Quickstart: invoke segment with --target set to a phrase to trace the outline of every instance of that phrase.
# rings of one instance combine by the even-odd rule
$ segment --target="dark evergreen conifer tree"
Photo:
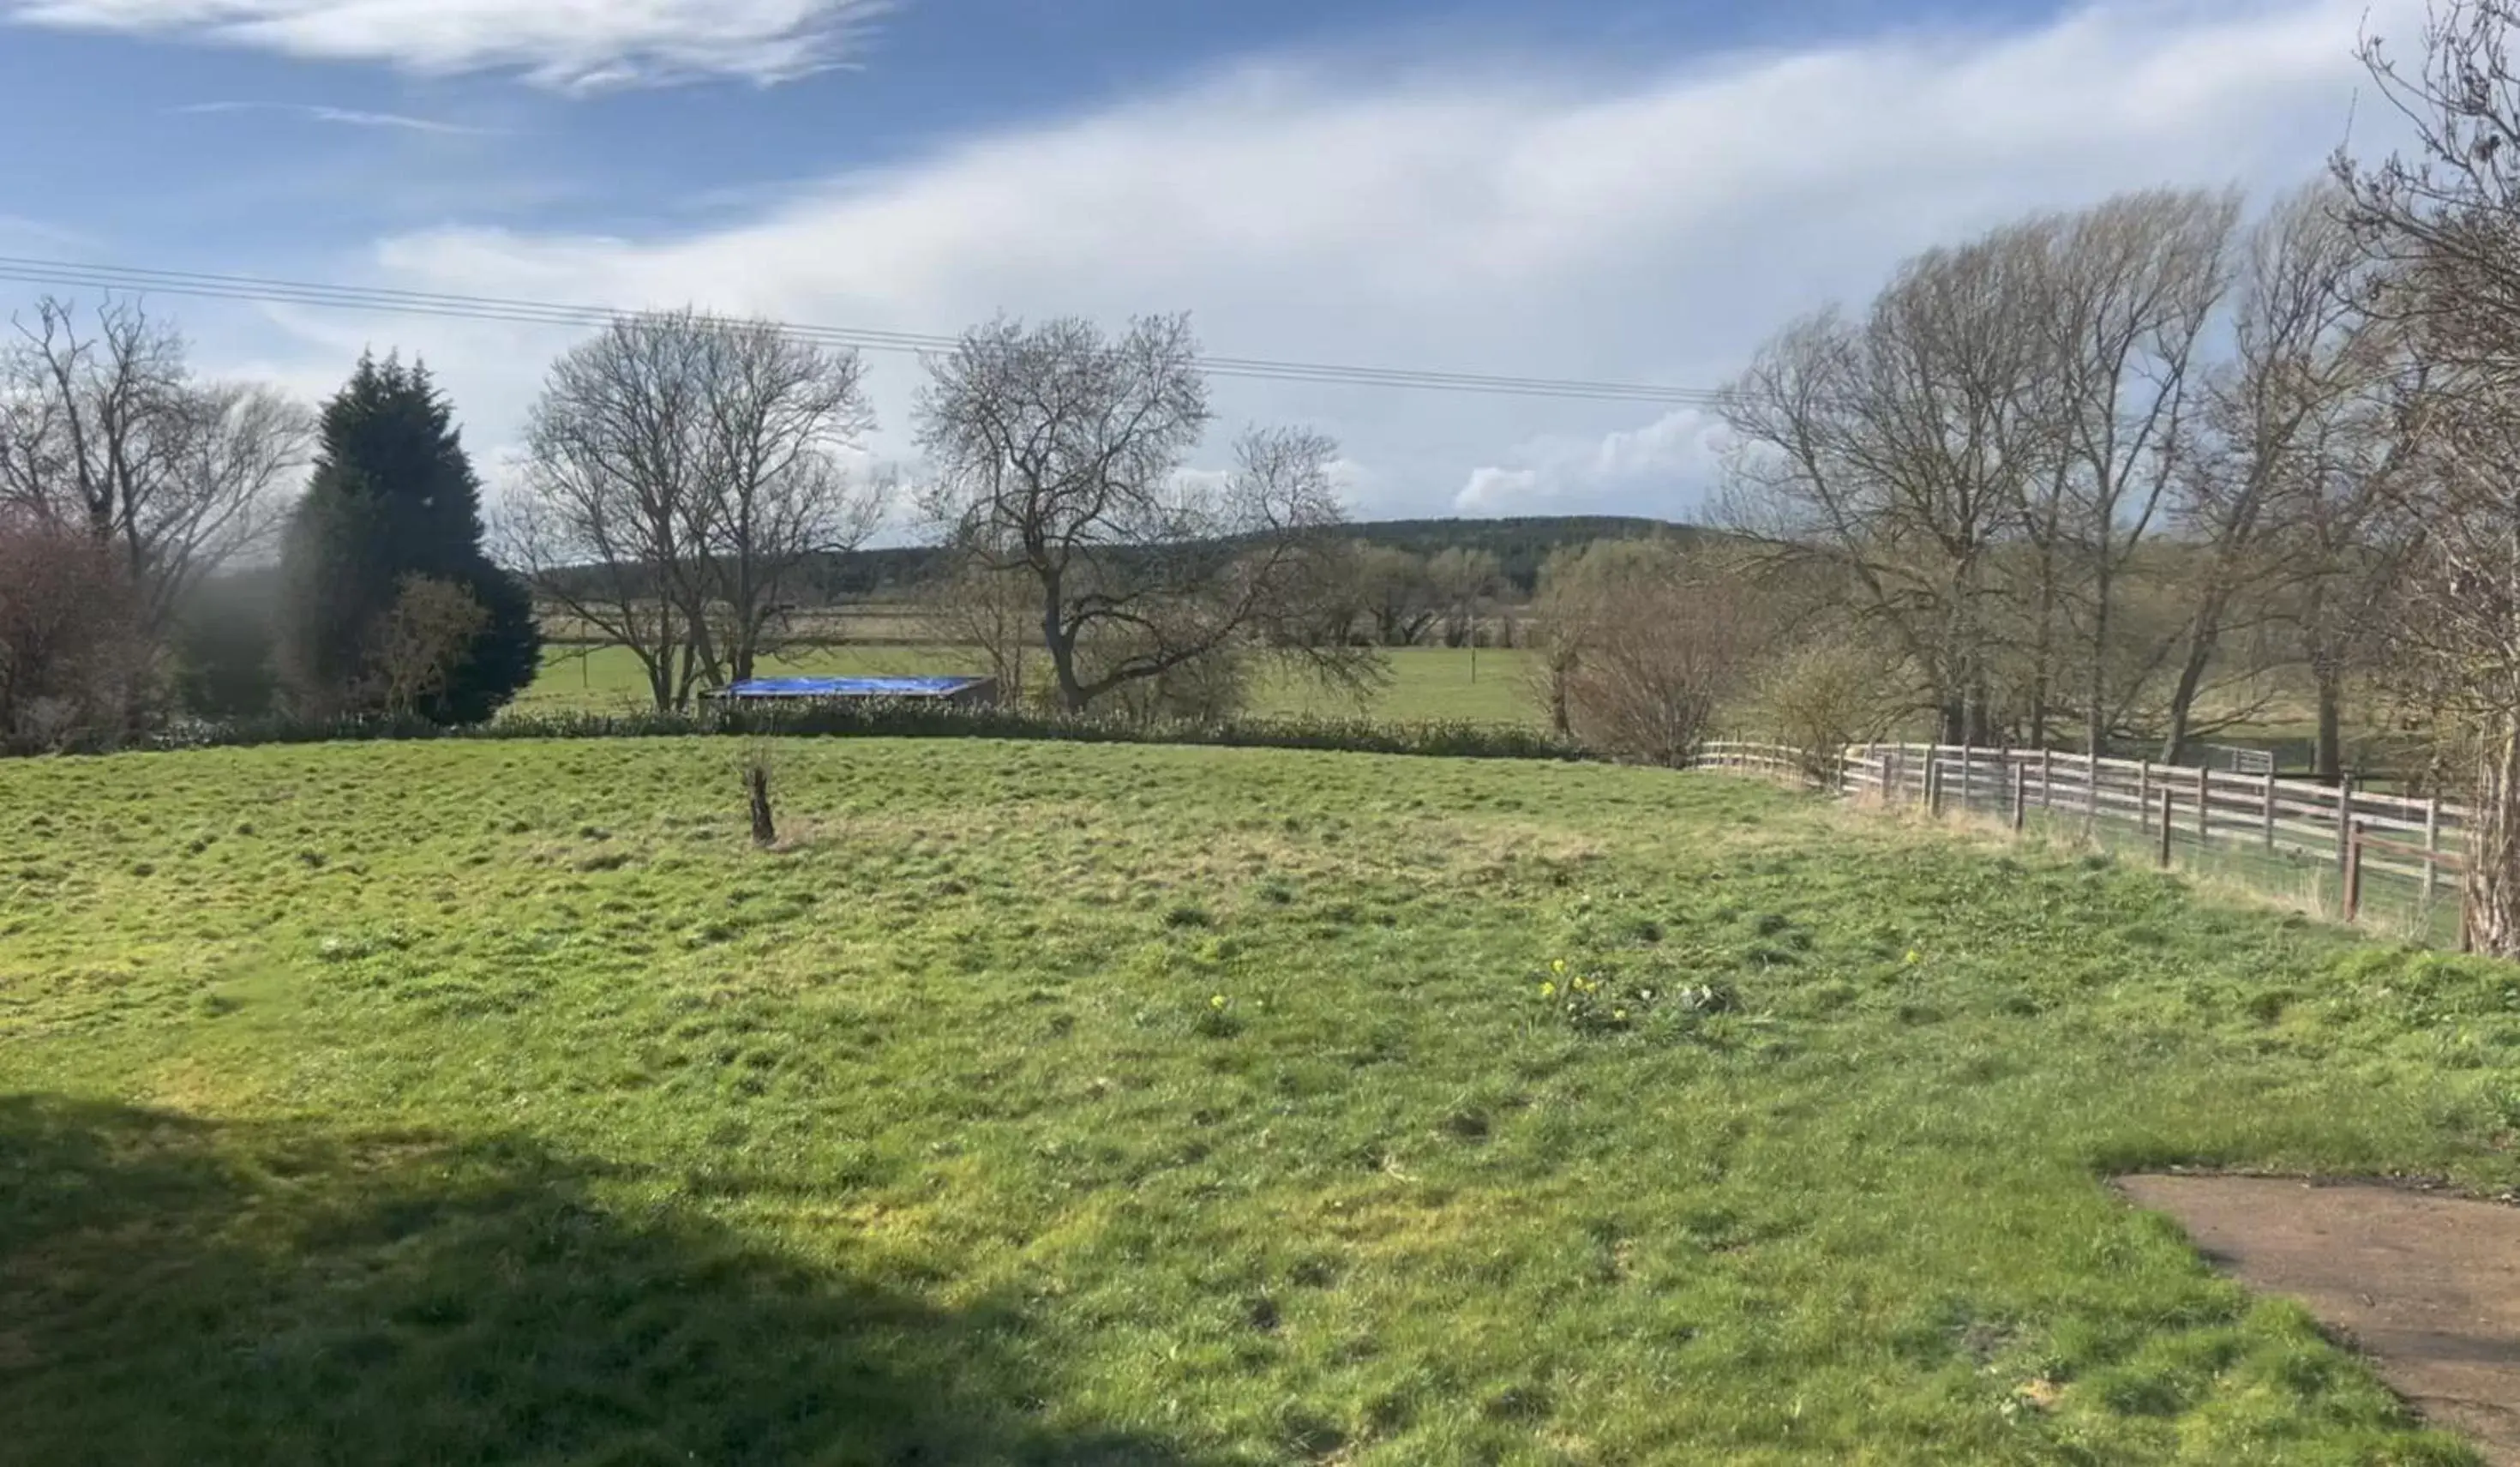
[[[368,356],[323,412],[316,469],[291,527],[284,562],[287,586],[281,662],[290,692],[303,711],[331,714],[372,711],[376,695],[368,666],[378,620],[393,606],[406,576],[421,575],[461,584],[490,612],[486,627],[444,689],[422,710],[436,722],[483,722],[532,681],[539,666],[540,641],[529,592],[517,577],[492,564],[483,548],[479,483],[452,421],[452,408],[423,366]]]

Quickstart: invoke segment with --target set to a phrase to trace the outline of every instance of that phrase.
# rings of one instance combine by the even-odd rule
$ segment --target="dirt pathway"
[[[2119,1187],[2138,1206],[2175,1217],[2211,1261],[2253,1289],[2299,1299],[2327,1326],[2372,1356],[2379,1374],[2435,1424],[2462,1433],[2498,1467],[2520,1467],[2520,1208],[2371,1185],[2311,1184],[2295,1180],[2181,1175],[2125,1177]]]

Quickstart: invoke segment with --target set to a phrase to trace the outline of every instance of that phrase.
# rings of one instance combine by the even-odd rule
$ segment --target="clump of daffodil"
[[[1211,1009],[1220,1012],[1227,1008],[1229,1000],[1225,994],[1216,994],[1211,997],[1210,1004]]]
[[[1552,982],[1544,981],[1540,986],[1540,994],[1545,999],[1554,997],[1557,991],[1557,986]]]
[[[1907,953],[1905,957],[1905,963],[1910,966],[1919,965],[1922,961],[1922,955],[1919,950],[1912,948]]]

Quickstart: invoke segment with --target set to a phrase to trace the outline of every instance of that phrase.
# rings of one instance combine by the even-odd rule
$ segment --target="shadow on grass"
[[[943,1311],[897,1291],[779,1258],[673,1208],[627,1215],[597,1200],[601,1174],[518,1142],[455,1142],[421,1134],[338,1138],[310,1128],[207,1123],[167,1114],[41,1098],[0,1096],[0,1463],[1127,1463],[1188,1467],[1193,1456],[1152,1439],[1055,1426],[1054,1386],[1026,1370],[1027,1319],[1015,1308]]]

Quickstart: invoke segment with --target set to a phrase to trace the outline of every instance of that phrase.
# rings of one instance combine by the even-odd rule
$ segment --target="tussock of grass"
[[[2520,1181],[2520,972],[2352,940],[2306,919],[2200,904],[2179,881],[2108,861],[1979,848],[1734,781],[1612,768],[1238,751],[870,739],[782,746],[780,849],[750,848],[736,740],[430,743],[214,752],[0,765],[0,1461],[1617,1462],[2458,1462],[2464,1449],[2426,1432],[2296,1307],[2251,1299],[2097,1183],[2112,1170],[2179,1164]]]

